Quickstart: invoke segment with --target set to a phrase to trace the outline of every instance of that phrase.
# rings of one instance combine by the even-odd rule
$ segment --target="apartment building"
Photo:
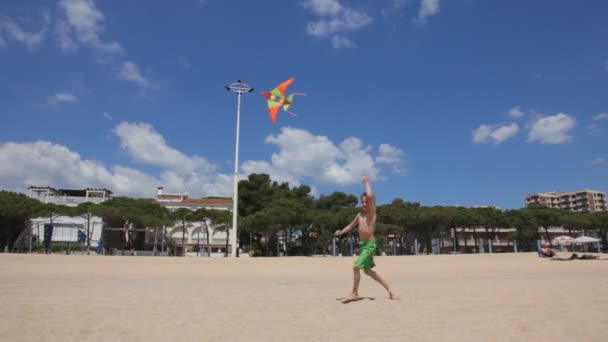
[[[195,246],[206,245],[206,241],[209,241],[209,247],[212,253],[221,253],[225,252],[228,236],[225,230],[219,228],[207,219],[206,221],[188,222],[185,228],[178,224],[171,227],[166,227],[168,236],[174,241],[185,246],[188,251],[193,250]],[[232,211],[232,198],[189,198],[188,194],[166,193],[163,187],[158,187],[156,193],[156,202],[161,205],[172,211],[183,208],[195,211],[202,208],[213,210],[223,210]],[[228,244],[228,252],[230,253],[232,248],[232,244]]]
[[[607,211],[606,194],[603,192],[587,189],[571,192],[559,192],[555,191],[551,192],[545,192],[530,194],[525,197],[525,201],[526,205],[535,204],[539,204],[547,207],[576,212],[588,212]]]

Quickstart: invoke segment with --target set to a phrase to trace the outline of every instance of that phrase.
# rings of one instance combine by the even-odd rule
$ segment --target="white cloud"
[[[66,20],[58,19],[55,25],[55,33],[59,41],[59,45],[61,49],[65,51],[69,51],[79,49],[77,44],[72,37],[70,33],[70,27]]]
[[[157,173],[144,172],[135,168],[118,165],[107,167],[97,161],[84,159],[81,155],[65,146],[45,141],[26,143],[11,142],[0,144],[0,188],[23,192],[30,185],[50,186],[60,188],[106,187],[116,194],[136,197],[153,196],[157,186],[162,185],[169,192],[189,191],[191,196],[231,196],[233,189],[233,175],[219,172],[217,166],[198,156],[189,156],[168,145],[163,136],[148,124],[123,122],[116,126],[114,131],[130,159],[159,168]],[[278,147],[279,151],[273,154],[270,161],[246,161],[241,166],[241,180],[252,173],[268,173],[274,181],[289,182],[290,186],[296,186],[307,180],[334,185],[359,184],[362,175],[367,175],[378,180],[381,166],[401,167],[403,152],[399,148],[386,144],[379,145],[377,157],[372,156],[372,147],[365,147],[359,138],[351,137],[336,145],[326,137],[314,135],[303,129],[283,128],[280,134],[267,136],[266,142]],[[317,192],[314,184],[310,184],[313,195]]]
[[[594,116],[593,118],[593,122],[588,126],[590,135],[591,134],[598,134],[600,131],[600,125],[598,121],[608,120],[608,113],[606,112],[604,113],[600,113]]]
[[[70,93],[63,92],[59,92],[47,98],[47,102],[52,105],[54,105],[64,103],[72,103],[77,101],[78,99],[76,96]]]
[[[593,123],[588,126],[589,132],[589,134],[594,135],[599,133],[600,131],[599,125],[595,123]]]
[[[118,78],[124,80],[132,82],[137,84],[145,88],[152,86],[152,84],[147,78],[143,76],[139,68],[135,63],[128,61],[123,63],[118,75]]]
[[[603,112],[605,113],[600,113],[594,116],[593,119],[594,121],[607,120],[608,120],[608,112]]]
[[[558,144],[570,142],[573,139],[569,132],[575,125],[576,122],[574,118],[564,113],[555,114],[557,115],[541,117],[534,122],[529,132],[528,138],[528,142],[538,141],[544,144]]]
[[[522,111],[521,110],[519,106],[513,108],[508,112],[509,116],[515,118],[519,118],[525,115],[526,114]]]
[[[602,157],[598,157],[593,160],[591,164],[594,165],[599,165],[607,163],[607,161],[606,159]]]
[[[332,44],[332,46],[337,49],[344,48],[352,48],[356,47],[356,44],[349,39],[345,37],[337,35],[335,35],[331,38]]]
[[[406,7],[410,4],[412,0],[391,0],[389,5],[385,8],[381,9],[381,14],[386,18],[392,15],[401,16],[402,16],[402,13]]]
[[[391,3],[390,10],[393,11],[398,11],[403,9],[409,4],[411,0],[392,0]]]
[[[495,126],[487,125],[483,124],[472,132],[473,136],[473,143],[483,143],[488,142],[491,138],[496,145],[497,145],[514,136],[518,133],[519,127],[516,123],[512,123],[508,125],[499,126]]]
[[[297,186],[301,184],[298,178],[285,170],[275,167],[271,164],[266,161],[245,161],[241,166],[242,174],[245,175],[256,173],[264,173],[270,175],[272,180],[280,183],[284,182],[288,182],[292,186]]]
[[[420,24],[424,24],[428,18],[435,15],[439,12],[440,8],[439,4],[439,0],[421,0],[420,8],[418,16],[415,21]]]
[[[321,16],[335,16],[345,9],[337,0],[309,0],[303,2],[303,7],[308,7],[312,10],[314,14]]]
[[[336,0],[306,0],[301,3],[303,7],[311,10],[319,19],[308,23],[306,28],[307,34],[320,38],[330,39],[334,48],[351,48],[356,45],[348,38],[344,35],[357,31],[370,24],[373,20],[371,16],[366,12],[361,10],[356,10],[345,6]]]
[[[0,188],[22,192],[31,185],[74,188],[97,187],[108,188],[118,194],[134,196],[150,196],[156,187],[161,181],[140,171],[120,166],[116,166],[109,170],[100,163],[93,160],[83,160],[80,155],[64,146],[44,141],[39,141],[31,143],[8,143],[0,144]]]
[[[495,141],[496,145],[501,143],[507,139],[516,135],[519,130],[519,126],[515,123],[512,123],[512,124],[499,127],[494,130],[490,135]]]
[[[121,141],[121,145],[134,160],[156,166],[175,172],[180,175],[190,175],[194,173],[210,173],[216,171],[216,166],[205,159],[201,157],[197,156],[190,157],[175,149],[167,145],[162,135],[155,131],[151,125],[143,123],[132,123],[122,122],[116,127],[114,131]]]
[[[404,151],[394,146],[387,144],[380,144],[378,151],[379,154],[376,158],[376,163],[389,165],[393,167],[393,171],[400,175],[404,175],[407,171],[407,170],[403,165],[405,162],[403,158],[404,154]]]
[[[481,143],[487,141],[492,131],[492,128],[487,125],[483,124],[471,133],[473,133],[473,142],[476,143]]]
[[[103,115],[103,117],[111,121],[112,120],[112,116],[107,112],[104,112]]]
[[[101,39],[104,32],[105,15],[96,7],[94,0],[60,0],[58,6],[62,14],[56,21],[55,30],[59,43],[61,49],[65,51],[74,50],[79,48],[79,46],[86,46],[100,52],[93,58],[97,63],[104,64],[109,64],[115,60],[116,55],[124,51],[123,47],[116,41],[113,40]],[[118,72],[118,78],[135,83],[144,88],[149,88],[154,87],[153,83],[143,75],[138,66],[133,61],[123,61]],[[142,97],[147,95],[142,91]]]
[[[266,139],[267,143],[275,145],[279,148],[279,152],[273,154],[270,163],[263,161],[249,161],[243,164],[243,170],[249,173],[262,172],[270,174],[273,178],[291,181],[296,180],[310,179],[321,184],[341,185],[358,184],[363,175],[368,175],[376,180],[380,172],[379,164],[388,164],[394,166],[401,166],[400,150],[389,145],[381,147],[380,158],[375,160],[371,153],[371,147],[364,147],[360,139],[353,137],[348,138],[337,145],[325,136],[316,136],[303,129],[284,127],[278,135],[269,135]]]
[[[230,196],[232,192],[232,178],[228,175],[217,173],[214,166],[197,156],[190,157],[166,145],[163,138],[148,125],[121,123],[115,130],[128,154],[135,160],[160,167],[160,176],[155,176],[136,169],[119,165],[115,165],[109,168],[97,161],[84,159],[77,153],[65,146],[45,141],[39,141],[31,143],[17,143],[11,142],[0,144],[0,188],[23,192],[30,185],[50,186],[60,188],[106,187],[118,195],[141,197],[152,197],[157,186],[163,185],[167,191],[181,192],[187,189],[196,195],[215,196]],[[142,145],[149,142],[152,153],[148,153]],[[159,156],[153,157],[154,152]]]
[[[50,18],[47,13],[43,13],[43,26],[39,31],[33,32],[28,32],[25,30],[16,22],[12,18],[5,16],[0,16],[0,34],[4,34],[6,38],[10,38],[25,45],[28,50],[32,50],[42,43],[45,37]],[[5,39],[0,35],[0,47],[6,45]]]
[[[93,0],[61,0],[58,5],[62,9],[65,16],[65,20],[62,19],[58,20],[56,31],[59,37],[60,45],[63,49],[72,49],[76,47],[75,41],[71,38],[70,33],[74,33],[77,41],[100,51],[108,53],[117,53],[124,50],[119,43],[115,41],[103,42],[100,37],[104,29],[103,25],[105,18],[102,12],[97,9]]]
[[[183,57],[179,57],[177,60],[177,62],[181,67],[185,69],[189,69],[191,68],[191,64],[188,60]]]

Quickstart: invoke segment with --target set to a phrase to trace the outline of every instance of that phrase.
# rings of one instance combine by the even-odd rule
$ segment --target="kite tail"
[[[289,111],[285,109],[284,108],[284,112],[294,117],[298,117],[298,115]]]

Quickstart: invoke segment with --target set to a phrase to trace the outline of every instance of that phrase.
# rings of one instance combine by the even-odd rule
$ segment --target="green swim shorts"
[[[359,256],[355,262],[355,266],[361,269],[365,270],[373,268],[375,265],[373,259],[376,252],[377,245],[375,240],[369,240],[365,241],[361,241],[360,252]]]

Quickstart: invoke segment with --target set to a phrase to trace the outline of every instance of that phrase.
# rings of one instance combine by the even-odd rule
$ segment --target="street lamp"
[[[254,89],[248,85],[242,80],[238,80],[238,81],[229,85],[225,86],[226,90],[237,93],[237,112],[236,133],[235,156],[234,186],[233,199],[233,222],[232,224],[233,230],[231,239],[232,249],[231,255],[236,258],[237,254],[237,222],[238,200],[238,165],[239,143],[240,115],[241,94],[252,92]]]

